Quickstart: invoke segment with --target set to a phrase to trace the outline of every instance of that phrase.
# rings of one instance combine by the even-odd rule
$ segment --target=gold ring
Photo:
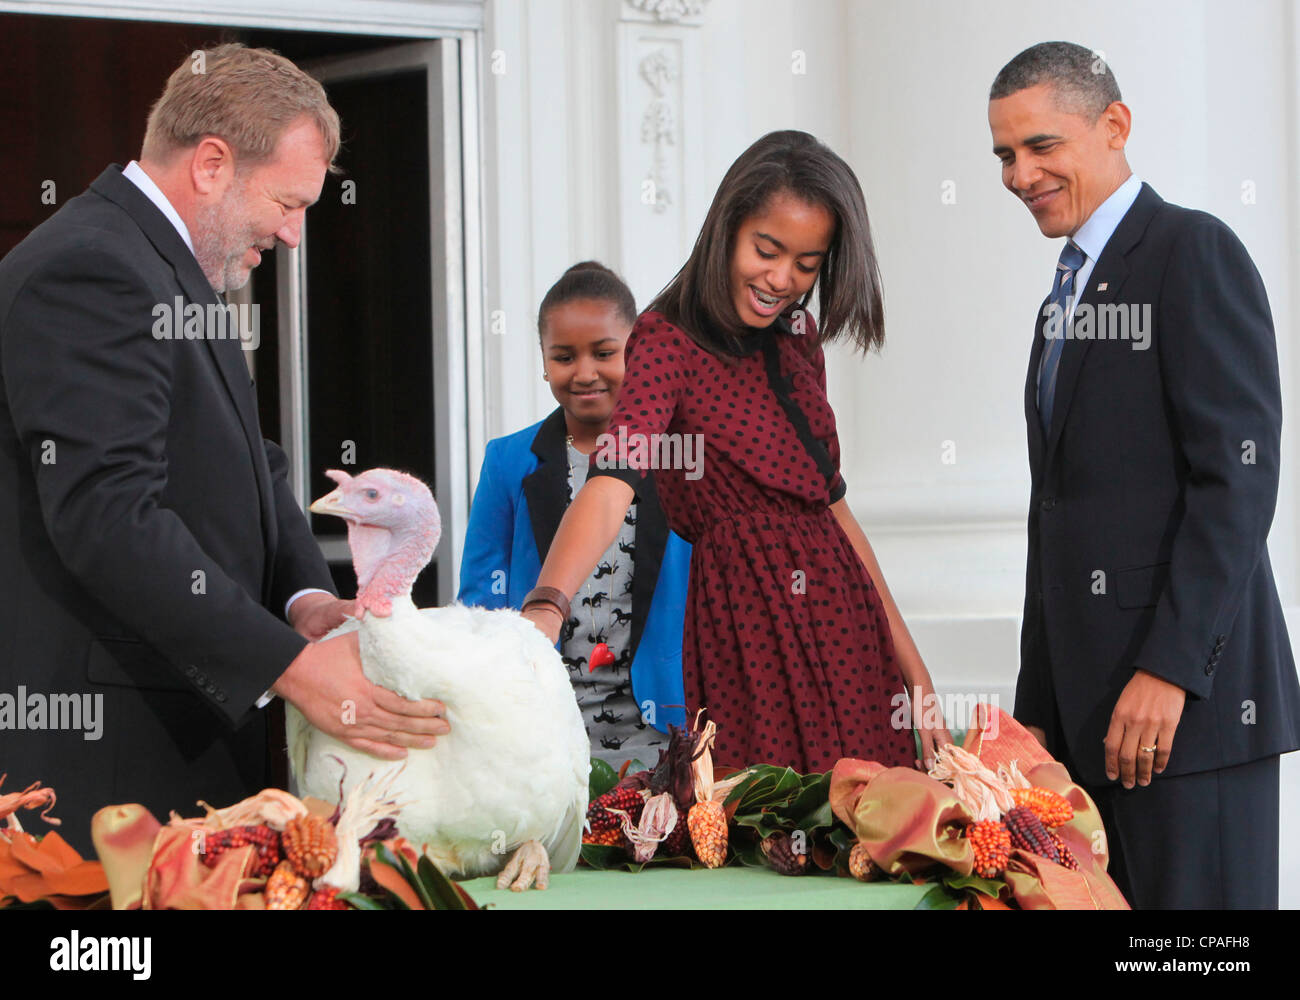
[[[1139,751],[1146,753],[1156,753],[1157,747],[1153,746],[1151,747],[1139,747]]]

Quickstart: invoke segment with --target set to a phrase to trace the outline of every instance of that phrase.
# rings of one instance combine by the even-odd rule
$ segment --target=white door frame
[[[430,231],[430,247],[445,263],[442,273],[431,275],[435,444],[437,497],[442,519],[442,541],[437,566],[440,593],[449,602],[455,594],[469,506],[469,445],[467,430],[471,410],[468,385],[482,386],[481,374],[469,379],[467,344],[478,340],[467,333],[481,328],[481,269],[467,247],[479,245],[478,185],[468,186],[465,179],[478,173],[477,143],[467,144],[464,137],[476,115],[463,113],[463,77],[475,78],[473,38],[447,37],[389,48],[312,61],[302,67],[326,84],[424,69],[427,81]],[[300,500],[305,500],[305,485],[312,471],[306,467],[309,441],[307,382],[306,254],[310,252],[310,226],[304,226],[300,247],[288,253],[278,273],[280,300],[289,307],[281,312],[281,413],[290,467],[299,479],[294,485]],[[347,557],[345,552],[325,551],[328,558]]]
[[[292,30],[434,38],[484,28],[484,0],[0,0],[0,11],[32,14]]]

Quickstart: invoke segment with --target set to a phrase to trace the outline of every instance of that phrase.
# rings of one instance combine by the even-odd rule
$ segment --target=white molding
[[[679,268],[695,238],[687,214],[685,184],[691,176],[691,166],[700,163],[705,103],[697,98],[702,92],[702,58],[699,32],[676,26],[623,20],[617,26],[618,69],[617,74],[619,152],[616,190],[612,201],[618,206],[620,254],[623,274],[639,303],[647,303]],[[653,83],[645,71],[656,60],[670,68]],[[654,205],[643,201],[641,185],[649,179],[656,184]],[[666,132],[646,127],[654,119],[667,127]]]
[[[694,26],[700,23],[709,0],[624,0],[622,11],[622,20],[689,26]]]
[[[485,130],[481,83],[483,71],[481,33],[466,32],[461,38],[461,71],[460,75],[463,158],[462,181],[465,220],[464,235],[465,299],[465,375],[466,427],[463,458],[467,502],[477,484],[477,474],[486,447],[485,360],[484,340],[487,335],[486,223],[485,206],[486,168],[483,149]],[[453,559],[458,576],[463,537]]]
[[[103,0],[0,0],[0,12],[248,27],[416,37],[432,37],[450,30],[481,30],[484,21],[483,0],[257,0]]]
[[[461,48],[458,39],[445,38],[433,43],[439,49],[438,80],[430,70],[427,80],[430,115],[430,166],[441,156],[439,168],[430,170],[430,208],[444,257],[444,271],[431,282],[435,353],[431,380],[442,398],[435,400],[435,426],[443,429],[434,437],[445,547],[437,563],[440,593],[446,598],[456,594],[469,510],[469,465],[467,431],[466,341],[477,332],[467,327],[465,245],[467,223],[463,179],[468,165],[463,158],[463,131],[473,123],[466,120],[461,98]],[[441,221],[437,220],[439,203],[442,209]],[[440,291],[438,277],[446,284]]]

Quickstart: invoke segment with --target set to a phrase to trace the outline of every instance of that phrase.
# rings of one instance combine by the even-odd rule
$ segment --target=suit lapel
[[[121,175],[120,169],[115,165],[106,169],[92,185],[93,189],[115,203],[130,215],[159,253],[171,266],[188,302],[204,306],[215,305],[224,308],[224,300],[213,290],[193,254],[170,222],[138,187]],[[238,339],[206,339],[207,344],[243,426],[250,448],[260,450],[261,442],[255,399],[251,391],[251,380]]]
[[[1144,182],[1138,196],[1113,233],[1088,279],[1088,287],[1077,290],[1074,326],[1078,327],[1084,309],[1091,314],[1093,338],[1100,332],[1096,316],[1097,307],[1117,301],[1131,272],[1128,255],[1139,244],[1162,199]],[[1062,350],[1053,406],[1052,423],[1048,431],[1043,458],[1045,467],[1052,462],[1068,416],[1079,375],[1094,339],[1066,339]],[[1036,329],[1035,357],[1042,352],[1042,319],[1041,314]],[[1034,423],[1039,424],[1036,404],[1032,414]]]
[[[1111,240],[1089,277],[1088,286],[1077,296],[1073,322],[1070,328],[1082,331],[1084,325],[1080,318],[1092,313],[1094,320],[1089,320],[1094,336],[1097,331],[1095,312],[1098,305],[1111,302],[1119,292],[1129,272],[1128,265],[1121,254],[1113,252]],[[1062,349],[1052,410],[1052,422],[1048,431],[1045,456],[1050,461],[1061,435],[1063,425],[1068,414],[1079,372],[1093,343],[1092,339],[1066,339]]]
[[[1027,429],[1031,475],[1035,477],[1043,456],[1044,444],[1044,436],[1037,403],[1037,376],[1044,345],[1042,331],[1045,324],[1044,310],[1050,298],[1045,298],[1037,313],[1029,363],[1024,392],[1024,405]]]
[[[531,450],[540,460],[537,469],[523,479],[522,483],[540,563],[544,562],[567,505],[568,479],[567,431],[562,408],[557,408],[543,422],[532,443]]]
[[[160,255],[170,266],[184,294],[185,304],[225,306],[224,300],[212,288],[193,254],[173,225],[137,186],[123,176],[120,166],[112,165],[105,169],[90,187],[126,212],[138,226]],[[236,337],[222,340],[206,338],[206,346],[221,377],[240,422],[250,453],[260,496],[263,533],[269,544],[276,538],[272,492],[250,376],[239,341]],[[268,558],[264,575],[264,588],[268,583],[272,565]]]

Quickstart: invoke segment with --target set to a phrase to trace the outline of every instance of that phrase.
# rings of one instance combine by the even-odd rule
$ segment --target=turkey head
[[[441,534],[439,509],[427,485],[417,478],[393,469],[375,468],[353,476],[338,470],[328,470],[325,474],[337,484],[336,489],[310,504],[310,512],[341,517],[347,522],[349,546],[358,583],[357,617],[370,613],[384,618],[391,614],[393,598],[408,595],[415,579],[431,559]]]

